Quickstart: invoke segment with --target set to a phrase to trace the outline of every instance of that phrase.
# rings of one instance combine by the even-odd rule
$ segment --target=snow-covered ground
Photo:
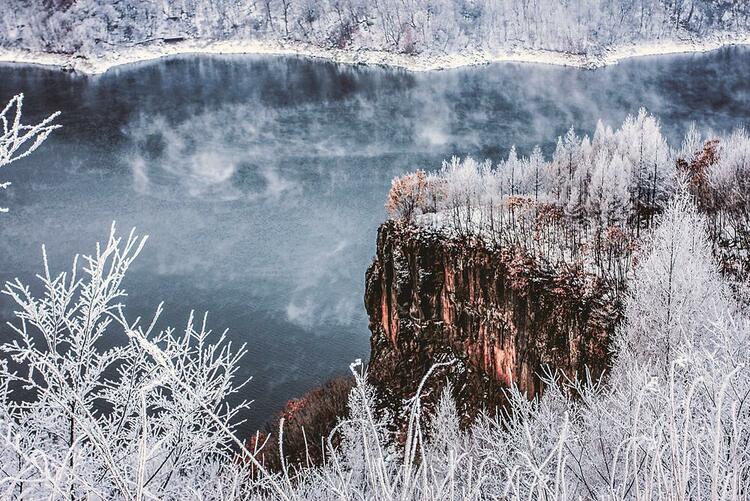
[[[711,51],[725,46],[750,44],[750,35],[736,36],[717,36],[700,42],[667,40],[626,44],[606,50],[599,54],[576,54],[558,51],[518,49],[497,52],[477,51],[454,54],[424,54],[412,55],[367,49],[329,49],[299,42],[274,42],[258,40],[231,40],[219,41],[189,40],[173,43],[156,43],[148,46],[126,47],[110,50],[100,56],[35,52],[18,49],[0,48],[0,62],[54,66],[87,74],[102,74],[112,67],[183,54],[254,54],[291,55],[318,58],[346,64],[382,65],[401,68],[411,71],[426,71],[447,69],[501,62],[520,62],[590,68],[606,66],[631,57]]]

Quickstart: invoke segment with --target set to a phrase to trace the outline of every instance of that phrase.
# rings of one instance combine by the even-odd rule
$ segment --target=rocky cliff
[[[492,413],[503,405],[505,388],[514,382],[530,396],[543,390],[541,376],[546,365],[570,376],[584,374],[587,368],[596,376],[608,365],[608,340],[620,318],[621,302],[612,285],[585,272],[576,264],[554,267],[540,265],[518,250],[490,248],[480,241],[452,238],[431,230],[389,221],[381,226],[378,233],[376,258],[367,272],[365,299],[371,333],[370,382],[377,388],[383,406],[395,414],[405,400],[414,394],[421,379],[435,362],[452,359],[456,361],[429,380],[425,400],[428,406],[436,399],[437,387],[450,380],[458,407],[467,422],[484,409]]]

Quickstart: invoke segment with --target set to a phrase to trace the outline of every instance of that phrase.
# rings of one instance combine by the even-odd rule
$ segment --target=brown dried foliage
[[[388,199],[385,206],[389,214],[392,218],[407,222],[411,221],[417,209],[424,209],[428,202],[427,185],[427,176],[423,170],[417,170],[416,172],[399,177],[394,178],[388,195]]]
[[[718,151],[719,139],[714,139],[706,142],[702,150],[696,152],[692,160],[689,162],[684,159],[677,159],[677,170],[686,175],[691,193],[695,196],[700,209],[704,211],[714,209],[708,179],[708,169],[719,161]]]
[[[283,409],[266,425],[266,432],[261,432],[251,438],[248,443],[248,450],[254,451],[269,439],[258,455],[258,459],[267,469],[277,472],[282,471],[282,465],[278,441],[280,420],[284,418],[283,437],[283,451],[286,464],[290,466],[322,465],[329,434],[342,418],[348,415],[348,396],[354,385],[353,377],[340,376],[332,379],[297,399],[289,400]]]

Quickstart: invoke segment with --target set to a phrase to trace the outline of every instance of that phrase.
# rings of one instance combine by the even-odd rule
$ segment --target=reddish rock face
[[[412,398],[421,379],[435,362],[454,358],[455,363],[433,376],[427,385],[425,404],[429,407],[439,395],[438,388],[449,378],[452,383],[457,404],[467,424],[483,410],[493,413],[504,404],[504,389],[514,382],[531,397],[543,390],[540,375],[545,366],[562,371],[568,376],[583,375],[587,367],[595,377],[601,374],[609,362],[608,341],[621,316],[621,304],[612,287],[574,265],[545,269],[519,251],[490,249],[478,241],[450,239],[436,232],[390,221],[379,228],[376,258],[367,272],[365,299],[371,333],[370,381],[378,390],[382,406],[397,415],[405,398]]]

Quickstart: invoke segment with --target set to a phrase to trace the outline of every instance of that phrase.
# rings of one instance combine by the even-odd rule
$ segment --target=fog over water
[[[0,102],[21,91],[26,94],[26,122],[60,109],[62,126],[38,152],[1,172],[13,185],[0,198],[12,211],[0,217],[0,278],[30,281],[41,268],[41,245],[46,242],[53,270],[67,269],[75,252],[91,252],[115,219],[122,232],[134,226],[151,238],[126,280],[129,316],[148,315],[161,300],[166,305],[160,326],[183,326],[190,310],[209,311],[209,326],[249,345],[243,369],[254,378],[244,396],[255,400],[246,430],[256,429],[287,400],[346,370],[353,358],[366,358],[369,350],[367,320],[363,305],[364,273],[373,256],[377,226],[385,217],[383,206],[392,176],[419,168],[433,169],[453,154],[498,159],[514,144],[526,155],[536,143],[549,155],[557,137],[574,124],[580,133],[591,133],[599,117],[614,127],[642,105],[658,116],[672,145],[677,145],[692,120],[703,129],[727,130],[745,123],[750,103],[750,49],[731,48],[705,54],[639,58],[594,71],[536,65],[506,64],[427,73],[336,64],[299,58],[242,56],[184,56],[116,68],[99,77],[85,77],[39,67],[0,65]],[[0,299],[2,321],[10,316],[9,300]]]

